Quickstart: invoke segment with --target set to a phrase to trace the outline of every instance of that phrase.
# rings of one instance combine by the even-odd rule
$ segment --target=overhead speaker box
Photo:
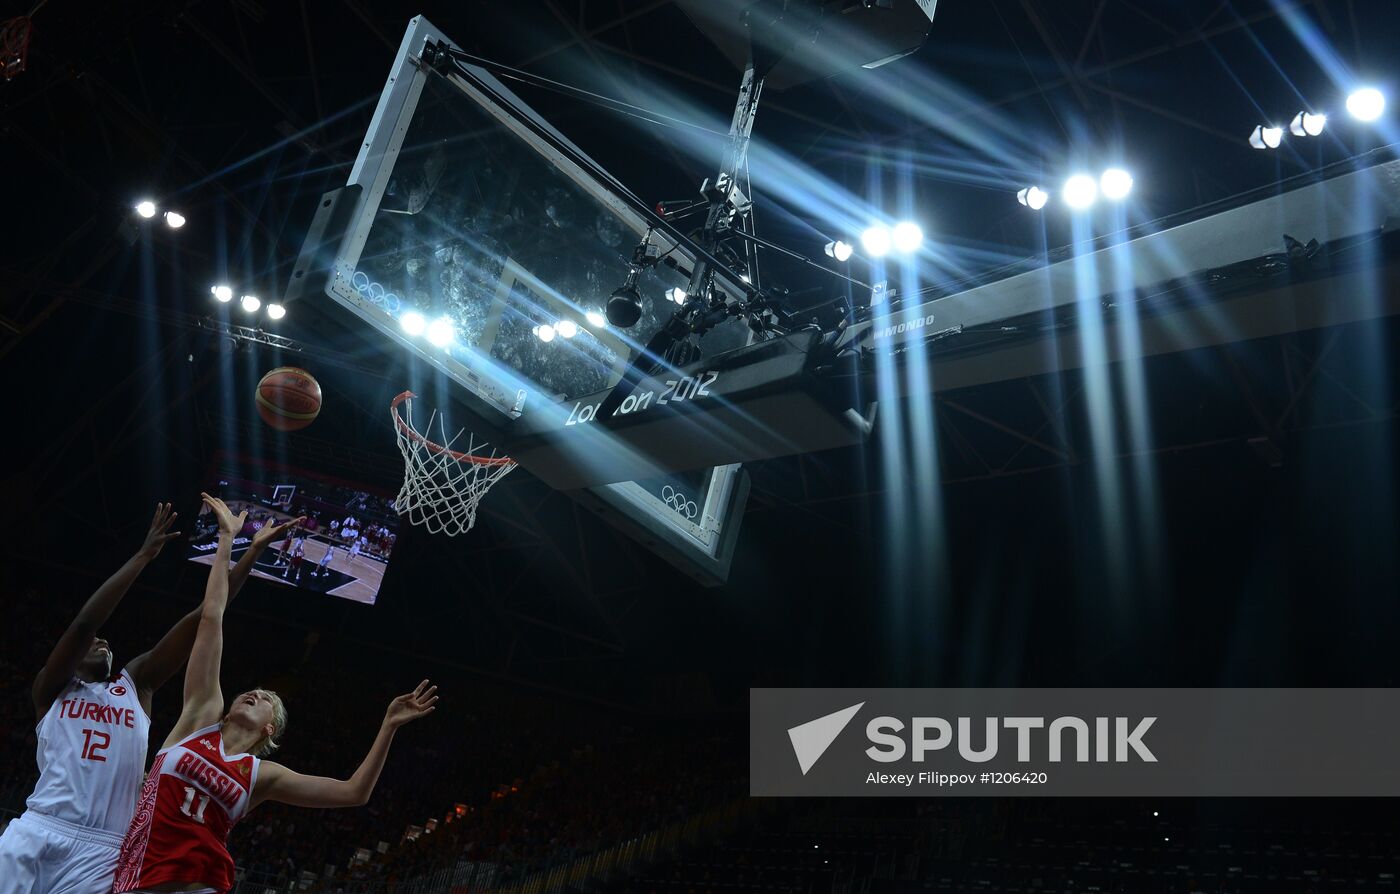
[[[779,91],[814,80],[822,80],[862,68],[879,67],[914,52],[923,45],[932,26],[937,0],[677,0],[677,5],[732,63],[743,70],[749,57],[751,36],[756,70],[766,76],[765,87]]]

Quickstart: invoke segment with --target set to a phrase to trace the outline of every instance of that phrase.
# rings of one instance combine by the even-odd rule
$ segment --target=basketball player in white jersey
[[[355,772],[347,780],[304,775],[260,757],[275,749],[288,718],[277,694],[259,689],[238,695],[226,709],[219,679],[223,652],[223,618],[228,596],[228,579],[217,570],[221,560],[226,563],[232,541],[245,519],[232,514],[223,502],[207,495],[203,497],[218,519],[221,533],[185,675],[183,711],[153,762],[121,850],[112,890],[116,892],[208,894],[231,891],[236,884],[235,865],[226,845],[231,828],[262,801],[270,800],[303,807],[345,807],[366,805],[377,781],[398,727],[433,712],[438,697],[428,680],[390,703],[373,744]]]
[[[316,570],[312,572],[312,577],[328,576],[328,567],[333,560],[336,547],[333,543],[330,543],[318,561]]]
[[[133,659],[118,674],[112,674],[113,654],[109,643],[98,634],[141,571],[178,532],[168,531],[177,516],[169,504],[158,504],[141,548],[90,597],[54,647],[31,690],[37,723],[39,779],[22,816],[11,822],[0,839],[0,894],[105,894],[110,891],[121,841],[134,811],[144,769],[153,692],[177,672],[190,653],[199,621],[198,608],[175,624],[153,649]],[[276,535],[275,526],[265,525],[237,567],[227,574],[231,592],[247,579],[256,556]]]

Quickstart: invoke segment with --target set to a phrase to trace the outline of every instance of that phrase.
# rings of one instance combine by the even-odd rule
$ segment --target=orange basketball
[[[257,409],[264,422],[276,429],[283,431],[295,431],[305,427],[315,420],[321,408],[322,397],[320,385],[308,371],[294,367],[278,367],[266,373],[258,384],[256,394]]]

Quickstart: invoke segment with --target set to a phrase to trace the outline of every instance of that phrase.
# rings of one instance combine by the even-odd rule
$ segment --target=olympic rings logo
[[[699,508],[696,502],[686,499],[677,489],[670,485],[665,485],[662,490],[661,495],[662,501],[691,522],[698,516]]]
[[[380,283],[371,281],[363,271],[357,271],[352,275],[351,284],[361,295],[389,314],[396,314],[402,305],[398,296],[391,292],[387,292]]]

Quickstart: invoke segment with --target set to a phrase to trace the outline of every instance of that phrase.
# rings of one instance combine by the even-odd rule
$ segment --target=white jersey
[[[39,780],[27,803],[27,809],[79,826],[124,836],[134,813],[145,770],[150,721],[140,703],[135,684],[125,669],[108,680],[88,683],[75,679],[55,700],[36,728]]]

